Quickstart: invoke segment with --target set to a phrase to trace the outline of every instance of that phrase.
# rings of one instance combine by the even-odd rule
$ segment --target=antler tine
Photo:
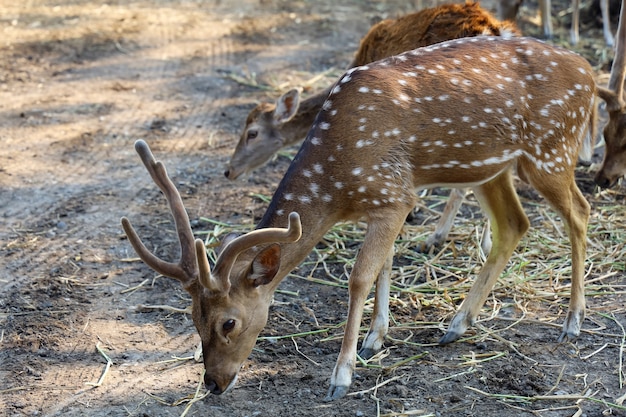
[[[231,241],[221,252],[216,262],[214,270],[215,276],[221,279],[228,279],[232,267],[237,258],[240,253],[259,244],[280,243],[290,243],[298,241],[302,234],[302,229],[300,221],[300,217],[298,213],[292,211],[289,216],[288,228],[267,228],[255,230],[239,237]]]
[[[157,257],[147,249],[135,231],[128,219],[122,217],[122,224],[131,244],[141,259],[149,266],[160,274],[176,279],[187,285],[199,277],[198,253],[194,247],[194,239],[187,214],[182,201],[180,194],[169,177],[165,167],[160,161],[156,161],[147,143],[139,139],[135,144],[135,149],[153,180],[164,194],[169,204],[179,239],[181,257],[178,263],[166,262]],[[202,253],[206,261],[206,257],[206,253]]]
[[[624,79],[626,75],[626,1],[623,0],[621,7],[620,16],[616,39],[615,54],[609,81],[608,88],[614,91],[622,103],[624,100],[623,93],[624,83]]]

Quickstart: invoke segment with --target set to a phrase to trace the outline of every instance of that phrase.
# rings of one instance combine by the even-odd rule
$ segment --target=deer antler
[[[226,276],[230,276],[231,269],[239,254],[248,249],[260,244],[271,243],[290,243],[298,241],[302,235],[302,231],[299,214],[293,211],[289,216],[288,229],[278,228],[269,228],[259,229],[238,237],[227,244],[218,257],[215,267],[215,275],[221,277]]]
[[[135,149],[153,180],[164,194],[169,204],[178,235],[181,255],[179,263],[173,263],[162,260],[149,251],[139,237],[127,217],[122,217],[121,222],[129,241],[139,256],[144,262],[158,273],[179,280],[187,289],[195,280],[199,280],[200,284],[211,291],[228,291],[228,285],[221,285],[212,278],[203,242],[199,238],[195,242],[195,248],[193,234],[189,222],[189,218],[184,207],[180,194],[169,177],[165,167],[160,161],[156,161],[147,143],[139,139],[135,144]]]

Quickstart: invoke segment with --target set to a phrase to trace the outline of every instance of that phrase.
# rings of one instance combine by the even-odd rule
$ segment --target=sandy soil
[[[297,276],[324,276],[324,269],[306,263],[282,283],[261,341],[244,366],[237,387],[225,396],[210,396],[189,405],[201,379],[203,365],[190,359],[199,340],[188,314],[141,307],[147,305],[189,306],[189,299],[177,282],[158,276],[137,259],[122,232],[118,218],[128,215],[161,256],[174,257],[177,245],[165,203],[135,155],[132,144],[138,138],[148,141],[158,158],[165,161],[183,196],[196,232],[214,231],[216,221],[250,228],[264,212],[269,197],[289,162],[281,155],[252,178],[233,183],[224,178],[222,172],[249,110],[261,99],[275,98],[281,90],[318,78],[307,92],[326,85],[349,63],[361,37],[376,20],[417,10],[418,1],[240,0],[236,2],[215,0],[142,0],[105,3],[85,0],[4,2],[0,7],[0,416],[174,416],[183,415],[238,416],[369,416],[378,415],[517,416],[626,415],[616,402],[626,392],[621,383],[625,315],[622,289],[623,253],[606,254],[598,244],[591,247],[592,259],[615,257],[615,268],[590,269],[590,276],[616,288],[611,297],[590,296],[586,330],[575,343],[555,344],[566,303],[544,305],[540,301],[526,305],[531,317],[518,323],[492,317],[496,298],[485,307],[485,326],[502,331],[441,348],[435,345],[454,309],[429,308],[435,300],[395,294],[391,312],[398,323],[436,323],[440,325],[392,328],[383,366],[358,367],[351,395],[332,404],[322,402],[340,344],[341,328],[333,328],[345,318],[347,295],[345,289],[316,284]],[[602,75],[611,60],[593,20],[586,24],[581,50]],[[527,33],[538,34],[531,2],[520,25]],[[606,204],[623,213],[623,193],[604,194]],[[278,337],[320,328],[332,330],[299,338]],[[474,210],[465,211],[468,221],[482,222]],[[419,358],[394,368],[388,365],[422,354]],[[568,38],[561,24],[556,42]],[[99,386],[108,358],[112,363]],[[521,287],[508,289],[511,300]],[[473,266],[460,265],[467,274]],[[588,176],[583,182],[592,193]]]

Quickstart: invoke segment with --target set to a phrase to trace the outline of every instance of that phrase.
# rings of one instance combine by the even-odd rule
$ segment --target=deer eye
[[[247,133],[247,140],[251,140],[256,138],[258,135],[258,131],[254,130],[249,130]]]
[[[234,329],[236,323],[235,320],[231,319],[228,319],[223,325],[223,331],[226,333],[228,333]]]

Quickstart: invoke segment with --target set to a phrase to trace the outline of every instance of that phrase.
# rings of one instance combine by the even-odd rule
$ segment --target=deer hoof
[[[325,398],[324,399],[325,402],[328,402],[336,400],[343,397],[347,394],[349,387],[347,386],[337,386],[331,385]]]
[[[368,359],[374,356],[377,352],[376,350],[372,348],[367,348],[363,347],[359,350],[358,355],[363,359]]]
[[[457,340],[462,336],[473,323],[473,321],[467,315],[467,313],[457,313],[450,324],[448,330],[444,336],[439,340],[439,344],[442,345],[448,344]]]
[[[561,334],[558,339],[558,342],[561,343],[571,341],[578,337],[580,335],[581,323],[584,318],[584,313],[576,313],[569,311],[565,321],[563,325],[563,330]]]

